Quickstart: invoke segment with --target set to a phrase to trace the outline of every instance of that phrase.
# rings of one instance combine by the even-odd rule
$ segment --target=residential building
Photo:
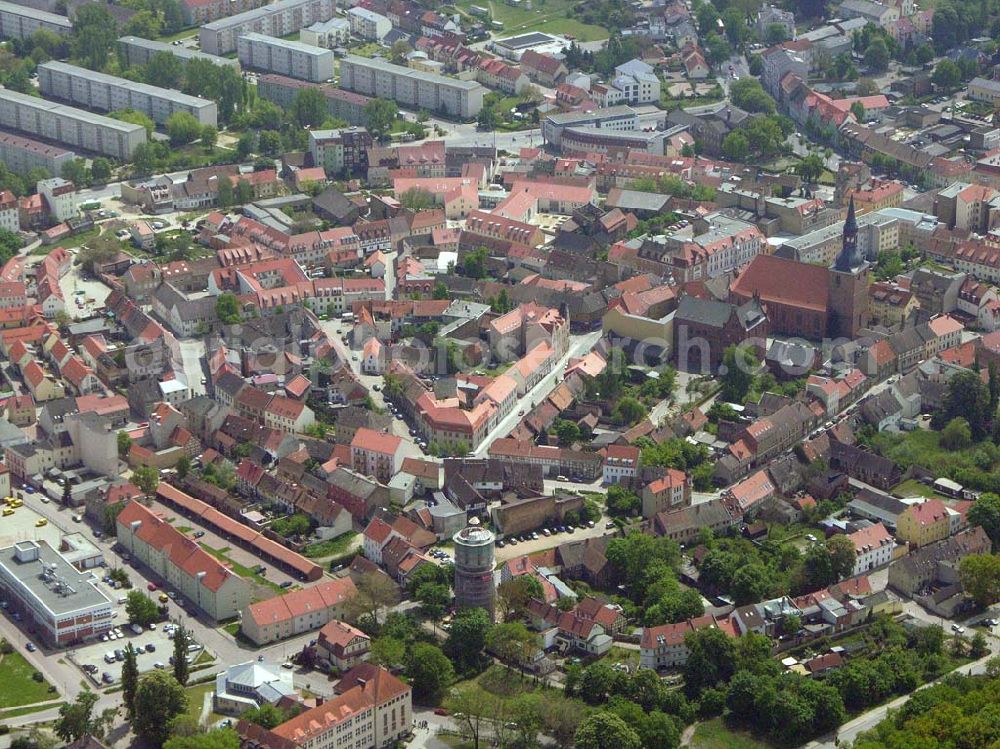
[[[905,595],[910,596],[925,591],[931,584],[952,585],[960,582],[958,571],[959,564],[965,556],[976,554],[990,554],[992,547],[991,541],[981,527],[975,526],[948,538],[923,546],[895,561],[889,566],[888,583],[889,587]]]
[[[738,637],[738,631],[731,619],[720,619],[710,614],[684,622],[644,628],[640,640],[640,660],[639,667],[655,670],[676,669],[685,666],[689,653],[685,640],[687,633],[708,628],[720,629],[729,637]]]
[[[989,79],[980,77],[976,77],[968,83],[967,94],[970,99],[987,103],[993,105],[1000,101],[1000,81],[993,79]]]
[[[71,34],[72,24],[69,18],[65,15],[47,12],[21,3],[2,1],[0,5],[0,38],[7,39],[27,39],[33,36],[38,30],[45,30],[60,36]]]
[[[146,142],[146,129],[140,125],[135,125],[59,104],[37,97],[19,93],[9,89],[0,89],[0,127],[48,139],[83,150],[105,155],[123,161],[129,161],[136,148]]]
[[[667,469],[665,475],[647,484],[642,490],[642,516],[647,519],[651,519],[660,513],[668,513],[680,508],[691,504],[692,479],[684,472],[674,469]]]
[[[331,667],[341,672],[347,671],[364,660],[369,652],[371,641],[368,635],[343,621],[331,620],[320,629],[315,648],[316,654],[321,662],[325,662]]]
[[[289,109],[298,91],[308,88],[315,88],[323,94],[326,103],[328,115],[333,118],[342,119],[350,124],[364,127],[367,123],[365,108],[371,98],[327,84],[316,84],[272,74],[265,74],[258,77],[258,96],[276,104],[284,109]]]
[[[171,115],[181,111],[190,114],[203,126],[217,126],[218,105],[212,100],[184,94],[176,90],[162,88],[109,75],[58,61],[49,61],[37,66],[39,89],[46,96],[103,112],[109,112],[130,109],[146,114],[157,124],[165,124]]]
[[[64,148],[5,132],[0,132],[0,158],[9,170],[21,176],[32,170],[43,169],[53,176],[61,175],[64,165],[74,160],[78,156],[72,151]]]
[[[241,612],[241,632],[256,645],[260,646],[289,637],[318,629],[334,619],[344,619],[347,615],[347,603],[358,593],[350,576],[334,580],[321,582],[313,586],[265,600],[245,605]]]
[[[481,109],[486,91],[482,85],[471,81],[464,81],[429,73],[424,73],[405,67],[391,64],[380,58],[370,59],[349,55],[340,61],[340,80],[342,88],[365,95],[392,100],[403,106],[410,106],[465,119],[475,118]]]
[[[347,17],[351,33],[362,39],[380,43],[393,28],[390,18],[358,5],[348,10]]]
[[[299,40],[306,44],[331,49],[348,45],[351,29],[350,21],[344,18],[336,17],[324,22],[319,22],[301,30]]]
[[[3,593],[8,615],[16,614],[24,618],[24,626],[29,627],[49,646],[58,647],[91,640],[110,630],[114,625],[112,601],[99,588],[96,576],[90,572],[81,572],[45,541],[22,540],[0,550],[0,589]]]
[[[276,37],[286,37],[314,24],[332,19],[336,13],[336,0],[279,0],[271,4],[204,24],[199,31],[199,44],[202,51],[215,55],[223,55],[236,51],[239,36],[248,33],[259,33]]]
[[[613,484],[628,483],[637,476],[640,462],[640,450],[636,447],[625,445],[610,445],[603,450],[604,460],[602,483],[606,485]]]
[[[855,546],[856,560],[851,576],[858,576],[888,564],[892,561],[895,543],[890,533],[880,522],[855,532],[847,536]]]
[[[296,79],[317,83],[332,79],[334,74],[334,52],[330,49],[311,45],[300,42],[280,39],[256,33],[248,33],[240,36],[238,40],[238,59],[245,68],[283,75]]]
[[[921,547],[946,538],[951,535],[952,525],[949,508],[940,500],[935,498],[930,498],[925,501],[910,505],[897,519],[896,536],[899,541],[915,547]]]
[[[131,501],[119,514],[116,521],[118,544],[169,584],[213,620],[218,621],[233,618],[249,604],[252,595],[250,583],[237,575],[227,566],[201,548],[198,543],[185,535],[141,503]]]
[[[404,455],[404,444],[401,438],[391,434],[378,432],[365,428],[359,428],[351,442],[351,458],[353,470],[364,475],[373,476],[383,483],[387,483],[401,468]]]
[[[118,39],[118,44],[128,66],[133,67],[145,66],[158,53],[165,52],[175,56],[184,63],[191,60],[200,60],[210,62],[215,65],[232,67],[239,71],[239,61],[235,59],[208,54],[183,45],[177,45],[166,42],[155,41],[133,36],[124,36]],[[228,4],[230,0],[219,0]]]
[[[253,9],[265,4],[267,0],[180,0],[181,11],[186,25],[191,26],[199,26],[221,18]]]

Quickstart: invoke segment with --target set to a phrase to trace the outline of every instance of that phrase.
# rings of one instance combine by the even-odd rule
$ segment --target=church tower
[[[868,263],[859,255],[857,246],[858,232],[853,195],[849,204],[848,212],[843,231],[842,248],[836,259],[829,276],[829,300],[827,333],[830,338],[848,338],[853,339],[866,323],[868,318]]]

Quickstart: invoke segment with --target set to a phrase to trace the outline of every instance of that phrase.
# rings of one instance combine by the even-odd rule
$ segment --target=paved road
[[[533,404],[539,402],[548,395],[562,377],[569,358],[582,356],[592,350],[602,335],[601,330],[570,338],[570,343],[566,355],[556,363],[551,372],[540,380],[535,386],[522,397],[508,415],[502,419],[475,451],[476,457],[485,457],[493,441],[509,434],[523,417],[522,411],[526,414],[533,408]]]

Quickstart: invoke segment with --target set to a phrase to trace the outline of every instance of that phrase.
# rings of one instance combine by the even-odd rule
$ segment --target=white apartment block
[[[179,91],[157,87],[135,82],[57,61],[50,61],[38,66],[39,85],[43,95],[106,112],[131,109],[147,114],[156,124],[163,124],[176,112],[186,112],[194,116],[201,125],[217,126],[217,104],[213,101],[184,94]]]
[[[5,89],[0,89],[0,127],[42,137],[83,150],[105,155],[127,162],[137,147],[147,141],[145,127],[124,122]]]
[[[238,60],[208,54],[182,46],[178,46],[168,43],[150,40],[134,36],[124,36],[118,39],[119,48],[123,53],[129,66],[142,66],[147,64],[152,57],[161,52],[166,52],[178,58],[183,62],[196,59],[210,62],[216,65],[232,67],[239,69],[239,64]]]
[[[13,2],[0,1],[0,38],[7,39],[24,39],[30,37],[37,31],[43,29],[59,35],[69,34],[72,29],[71,21],[67,16],[42,11]]]
[[[371,59],[354,56],[348,56],[340,61],[341,88],[365,95],[396,101],[400,105],[466,119],[475,118],[481,110],[486,89],[477,82],[459,80],[391,64],[380,58]]]
[[[0,192],[0,228],[16,233],[20,228],[18,200],[10,191],[4,190]]]
[[[634,59],[616,67],[614,76],[610,82],[611,86],[621,93],[621,102],[609,102],[608,105],[620,103],[631,104],[641,104],[658,103],[660,99],[660,81],[652,67],[638,59]]]
[[[348,11],[347,15],[350,26],[351,33],[360,38],[372,41],[381,42],[392,29],[392,24],[389,18],[368,9],[359,7],[353,7]]]
[[[75,159],[76,155],[73,151],[20,136],[0,131],[0,160],[12,171],[18,174],[24,174],[34,169],[39,168],[45,169],[50,175],[60,175],[65,164]]]
[[[36,185],[37,192],[45,199],[50,214],[58,222],[63,222],[77,215],[77,200],[75,186],[70,182],[60,177],[56,177],[40,181]]]
[[[237,41],[240,36],[250,33],[257,33],[269,36],[282,37],[296,33],[316,23],[330,20],[336,13],[336,0],[278,0],[278,2],[205,24],[199,31],[200,49],[207,54],[224,55],[237,50]]]
[[[332,79],[334,75],[334,54],[332,50],[295,41],[288,41],[255,33],[239,36],[238,43],[238,58],[241,64],[247,68],[285,75],[292,78],[318,83]]]
[[[317,23],[300,31],[300,41],[306,44],[331,49],[345,45],[349,42],[351,30],[350,22],[345,18],[336,17],[324,22]]]

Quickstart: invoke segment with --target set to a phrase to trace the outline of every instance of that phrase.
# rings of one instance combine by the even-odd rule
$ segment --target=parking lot
[[[141,674],[158,668],[169,668],[173,650],[173,642],[165,628],[166,624],[155,624],[156,630],[145,630],[140,634],[135,634],[125,622],[123,614],[116,617],[116,631],[121,633],[121,637],[92,643],[75,649],[69,654],[70,660],[77,665],[94,684],[102,685],[119,683],[121,678],[122,660],[115,659],[115,651],[123,651],[129,643],[136,650],[138,670]],[[202,648],[198,646],[190,651],[189,660],[193,661],[200,653]],[[112,658],[110,663],[106,656]]]
[[[59,549],[61,533],[60,528],[52,522],[47,521],[40,527],[37,523],[44,518],[26,505],[14,510],[13,514],[2,517],[0,524],[0,546],[9,546],[18,541],[30,540],[45,541],[54,549]],[[69,524],[70,518],[67,513],[65,520]],[[70,527],[65,532],[73,532]]]

